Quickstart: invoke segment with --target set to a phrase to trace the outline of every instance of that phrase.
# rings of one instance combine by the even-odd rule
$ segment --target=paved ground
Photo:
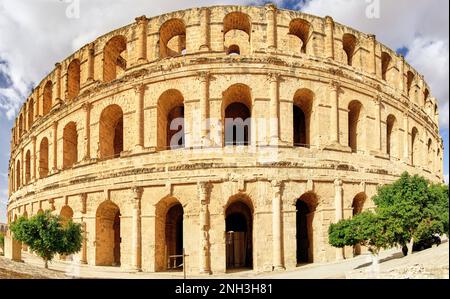
[[[370,278],[449,278],[449,243],[445,242],[441,246],[404,257],[398,249],[387,250],[381,253],[379,259],[380,263],[378,269],[371,266],[372,259],[370,255],[364,255],[350,259],[333,263],[304,265],[293,270],[273,273],[257,273],[247,270],[215,276],[188,276],[188,278],[219,278],[236,279],[240,278],[251,279],[321,279]],[[179,272],[165,273],[144,273],[128,272],[116,267],[95,267],[84,265],[77,265],[73,263],[64,261],[55,261],[49,264],[49,270],[44,270],[42,260],[26,252],[23,256],[24,263],[12,262],[0,257],[0,278],[42,278],[46,277],[53,278],[108,278],[141,279],[153,279],[160,278],[164,279],[177,278],[183,278],[183,273]]]

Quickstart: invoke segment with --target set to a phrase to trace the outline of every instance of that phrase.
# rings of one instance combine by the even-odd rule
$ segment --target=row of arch
[[[252,28],[252,22],[249,16],[242,12],[231,12],[223,18],[223,41],[226,52],[234,55],[250,53]],[[103,82],[109,82],[121,76],[126,70],[128,66],[127,38],[122,35],[116,35],[107,41],[103,49]],[[158,50],[160,59],[182,55],[186,52],[186,25],[182,19],[175,18],[167,21],[161,25],[159,32]],[[300,18],[296,18],[290,21],[288,31],[290,48],[297,49],[298,53],[308,53],[314,30],[309,22]],[[75,99],[79,94],[81,84],[80,80],[81,76],[80,62],[79,58],[75,58],[67,65],[66,96],[69,101]],[[422,95],[420,95],[420,88],[412,71],[406,71],[406,91],[410,98],[414,99],[416,103],[425,106],[430,95],[429,89],[425,89]],[[342,51],[349,66],[353,65],[353,57],[358,50],[359,42],[355,35],[345,32],[342,36]],[[55,82],[48,80],[44,85],[42,95],[43,102],[40,114],[44,116],[50,112],[55,103],[54,86]],[[28,126],[24,126],[26,116],[21,113],[18,120],[18,139],[25,133],[26,127],[31,128],[34,120],[35,108],[35,99],[30,99],[28,106]],[[390,54],[382,51],[381,63],[382,77],[386,81],[393,67],[393,60]],[[433,108],[436,115],[437,111],[436,104]],[[62,79],[56,77],[57,81]]]
[[[253,222],[255,210],[251,200],[246,194],[239,194],[230,198],[224,209],[226,270],[241,268],[253,268],[254,226]],[[178,258],[170,259],[169,257],[183,254],[184,244],[184,209],[181,203],[175,198],[170,197],[161,200],[156,206],[155,235],[156,240],[155,251],[156,271],[162,271],[180,269],[182,260]],[[108,200],[103,202],[97,207],[95,215],[95,266],[118,266],[122,265],[121,250],[121,243],[123,230],[121,230],[121,212],[119,206],[112,201]],[[319,203],[317,195],[312,192],[306,192],[295,201],[296,213],[295,219],[296,241],[296,260],[298,265],[314,262],[314,254],[315,250],[313,225],[316,209]],[[362,192],[357,194],[352,201],[353,216],[362,212],[367,199],[366,194]],[[64,224],[73,219],[74,213],[72,208],[66,204],[59,210],[59,215]],[[355,248],[354,255],[360,254],[360,248]],[[36,213],[43,213],[42,208]],[[28,216],[25,210],[23,216]],[[13,220],[18,220],[16,214]]]
[[[252,97],[250,88],[246,85],[237,83],[231,86],[223,93],[222,109],[223,141],[224,146],[234,145],[247,146],[252,144],[251,128],[252,109]],[[162,150],[183,148],[186,140],[184,122],[184,98],[182,93],[174,88],[162,93],[158,100],[157,111],[157,149]],[[111,104],[101,112],[99,122],[99,159],[105,160],[119,157],[124,148],[124,114],[122,108],[116,104]],[[310,148],[313,144],[312,137],[317,135],[314,122],[316,118],[315,103],[315,95],[311,90],[303,88],[294,93],[292,114],[293,134],[293,146]],[[366,113],[364,107],[360,101],[354,100],[348,104],[348,145],[355,154],[365,150],[366,135]],[[79,160],[79,134],[76,122],[70,122],[63,128],[62,169],[72,168]],[[394,115],[389,114],[385,120],[386,154],[399,159],[402,155],[400,143],[401,137],[398,122]],[[32,174],[31,169],[32,154],[29,149],[25,154],[24,177],[21,176],[21,160],[16,161],[15,190],[30,182]],[[45,136],[39,144],[38,178],[45,178],[49,173],[49,140]],[[411,136],[409,146],[412,165],[419,165],[419,157],[421,153],[419,132],[416,126],[410,129]],[[433,165],[433,143],[430,137],[426,144],[428,161],[423,161]],[[440,149],[438,149],[436,157],[440,158]]]

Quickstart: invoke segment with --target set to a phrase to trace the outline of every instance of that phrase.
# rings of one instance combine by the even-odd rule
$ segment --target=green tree
[[[392,184],[381,187],[373,200],[376,205],[374,212],[365,212],[347,220],[343,220],[329,226],[329,243],[334,247],[340,248],[358,245],[366,246],[373,255],[377,256],[380,250],[400,246],[412,245],[414,241],[418,242],[429,238],[436,234],[443,235],[449,233],[449,191],[448,186],[440,184],[432,184],[423,177],[414,176],[404,173],[399,180]]]
[[[389,228],[388,242],[392,245],[408,246],[412,249],[412,244],[430,237],[435,234],[448,234],[448,187],[441,184],[432,184],[424,178],[416,175],[411,177],[408,173],[403,173],[401,178],[392,184],[381,187],[373,200],[377,207],[375,212],[382,217]]]
[[[27,245],[30,250],[34,252],[44,260],[45,268],[48,268],[48,261],[52,260],[56,254],[69,255],[80,251],[82,242],[82,232],[80,224],[76,224],[69,220],[64,225],[61,217],[52,215],[50,211],[38,214],[30,218],[21,217],[11,224],[10,229],[15,239]]]
[[[331,224],[329,228],[329,242],[333,247],[342,248],[346,246],[353,246],[357,245],[366,246],[373,255],[377,255],[382,248],[387,248],[391,247],[390,237],[393,233],[389,231],[390,226],[378,215],[369,211],[357,215],[350,219],[342,220],[335,224]]]

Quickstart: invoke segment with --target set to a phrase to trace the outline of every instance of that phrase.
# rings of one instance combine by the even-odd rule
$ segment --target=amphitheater
[[[36,86],[18,114],[12,133],[9,184],[8,222],[47,210],[82,224],[85,236],[81,252],[71,257],[92,266],[119,266],[125,270],[156,272],[180,269],[184,251],[188,273],[216,274],[248,268],[257,272],[290,269],[309,263],[328,262],[351,257],[361,251],[353,248],[335,249],[327,243],[327,231],[330,224],[374,207],[371,199],[379,186],[396,180],[404,171],[424,176],[434,182],[443,182],[443,142],[439,135],[437,102],[423,78],[398,54],[377,41],[375,37],[334,22],[331,17],[321,18],[268,4],[264,6],[219,6],[188,9],[150,18],[140,16],[131,24],[99,37],[56,65],[53,71]],[[25,248],[11,239],[6,248],[10,258],[17,259]]]

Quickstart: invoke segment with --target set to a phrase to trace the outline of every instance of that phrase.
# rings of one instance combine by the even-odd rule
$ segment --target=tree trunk
[[[45,269],[48,269],[48,260],[46,259],[44,259],[44,265]]]
[[[407,243],[408,250],[408,254],[413,254],[413,250],[414,238],[410,238],[412,239],[410,241],[408,245]]]

